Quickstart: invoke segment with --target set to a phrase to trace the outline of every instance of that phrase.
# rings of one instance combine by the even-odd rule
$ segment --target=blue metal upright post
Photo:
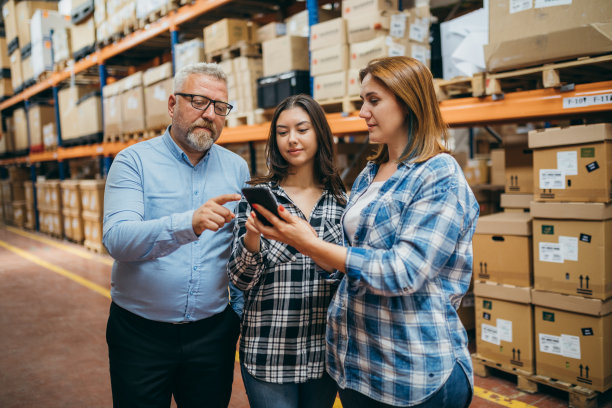
[[[38,231],[40,230],[39,225],[39,217],[37,205],[37,191],[36,184],[37,178],[36,173],[36,169],[34,164],[30,164],[30,168],[33,193],[34,220],[35,224],[35,230]]]
[[[27,139],[28,143],[28,150],[30,149],[31,145],[31,133],[29,120],[28,115],[29,110],[30,106],[29,100],[25,99],[27,100],[24,100],[24,108],[26,120]]]
[[[100,96],[102,102],[103,100],[104,87],[107,82],[107,71],[105,63],[102,61],[98,66],[99,71],[100,91]],[[106,163],[111,161],[111,157],[100,157],[100,175],[104,178],[108,172],[107,164],[110,168],[110,164]],[[105,119],[105,115],[102,103],[102,122],[104,128]]]
[[[309,34],[309,39],[311,34],[311,27],[319,22],[318,7],[318,0],[307,0],[306,5],[308,12]],[[314,91],[314,79],[311,74],[310,79],[310,94],[313,95]],[[309,53],[309,62],[311,57],[310,52]]]
[[[171,37],[171,44],[172,64],[172,68],[173,76],[176,72],[175,57],[175,47],[178,43],[179,37],[179,32],[176,28],[172,28],[170,31]]]
[[[53,93],[55,116],[56,123],[57,141],[57,146],[61,147],[63,146],[61,130],[61,124],[59,103],[58,94],[58,87],[53,85],[52,89]],[[59,173],[59,180],[65,180],[66,176],[66,169],[65,165],[66,165],[64,161],[58,161]]]

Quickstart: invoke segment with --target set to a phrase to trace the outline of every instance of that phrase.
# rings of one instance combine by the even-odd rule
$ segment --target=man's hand
[[[231,211],[222,205],[228,202],[241,200],[241,196],[238,194],[225,194],[216,197],[209,200],[200,207],[194,211],[192,221],[193,231],[199,237],[205,229],[216,231],[223,227],[223,225],[231,221],[235,216]]]

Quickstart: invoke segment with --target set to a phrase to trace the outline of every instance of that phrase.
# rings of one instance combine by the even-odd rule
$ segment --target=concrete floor
[[[0,228],[0,360],[0,407],[7,408],[35,407],[40,408],[112,407],[105,335],[105,329],[110,301],[108,292],[112,259],[106,255],[94,254],[77,245],[38,234],[4,226]],[[516,389],[514,376],[501,374],[486,378],[475,377],[475,397],[471,407],[533,407],[546,408],[567,406],[568,394],[547,388],[535,394],[527,394]],[[248,404],[236,362],[234,385],[230,408],[247,408]],[[610,391],[600,398],[600,407],[612,408],[612,394]]]

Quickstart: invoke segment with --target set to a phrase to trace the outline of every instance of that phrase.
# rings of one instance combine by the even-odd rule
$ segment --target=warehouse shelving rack
[[[575,85],[566,92],[565,88],[551,88],[508,93],[502,96],[470,97],[440,101],[440,107],[445,120],[451,127],[467,127],[497,123],[578,117],[583,118],[592,115],[604,115],[612,110],[612,81]],[[178,42],[180,30],[201,18],[208,18],[212,22],[232,14],[241,13],[246,14],[255,12],[247,10],[235,0],[199,0],[183,6],[141,29],[137,30],[118,41],[95,51],[62,71],[53,73],[49,78],[30,87],[0,103],[0,112],[23,102],[27,110],[30,99],[52,90],[57,111],[57,92],[61,84],[77,74],[98,68],[100,87],[106,85],[106,63],[147,44],[155,42],[157,49],[171,47],[172,51]],[[58,147],[56,151],[33,153],[25,156],[0,159],[0,165],[25,164],[30,166],[33,182],[36,176],[35,164],[43,162],[59,162],[60,179],[64,178],[63,162],[70,159],[92,157],[100,157],[103,172],[107,172],[113,156],[136,141],[122,142],[110,142],[66,148],[62,146],[59,115],[56,115],[58,138]],[[225,128],[219,143],[223,144],[262,141],[268,136],[269,123]],[[338,136],[360,134],[368,131],[364,121],[358,117],[358,112],[327,114],[333,133]],[[306,6],[309,11],[309,24],[315,24],[318,20],[317,12],[319,4],[318,0],[307,0]],[[276,2],[267,3],[263,0],[257,3],[259,8],[266,4],[280,4]],[[271,5],[267,11],[273,10]],[[285,6],[290,2],[284,1]]]

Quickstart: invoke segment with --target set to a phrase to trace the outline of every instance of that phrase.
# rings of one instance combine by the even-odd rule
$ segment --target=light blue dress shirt
[[[103,243],[115,261],[112,272],[111,297],[118,306],[147,319],[164,322],[197,321],[222,312],[228,304],[228,278],[226,272],[232,238],[233,222],[228,223],[216,232],[205,230],[198,238],[193,231],[192,218],[194,211],[210,199],[223,194],[240,193],[250,176],[247,164],[241,157],[215,144],[197,165],[193,166],[186,155],[171,138],[168,127],[162,136],[130,146],[119,153],[114,160],[106,181],[104,212]],[[232,287],[232,307],[241,316],[243,300],[241,292]],[[233,212],[238,202],[231,202],[224,205]]]

